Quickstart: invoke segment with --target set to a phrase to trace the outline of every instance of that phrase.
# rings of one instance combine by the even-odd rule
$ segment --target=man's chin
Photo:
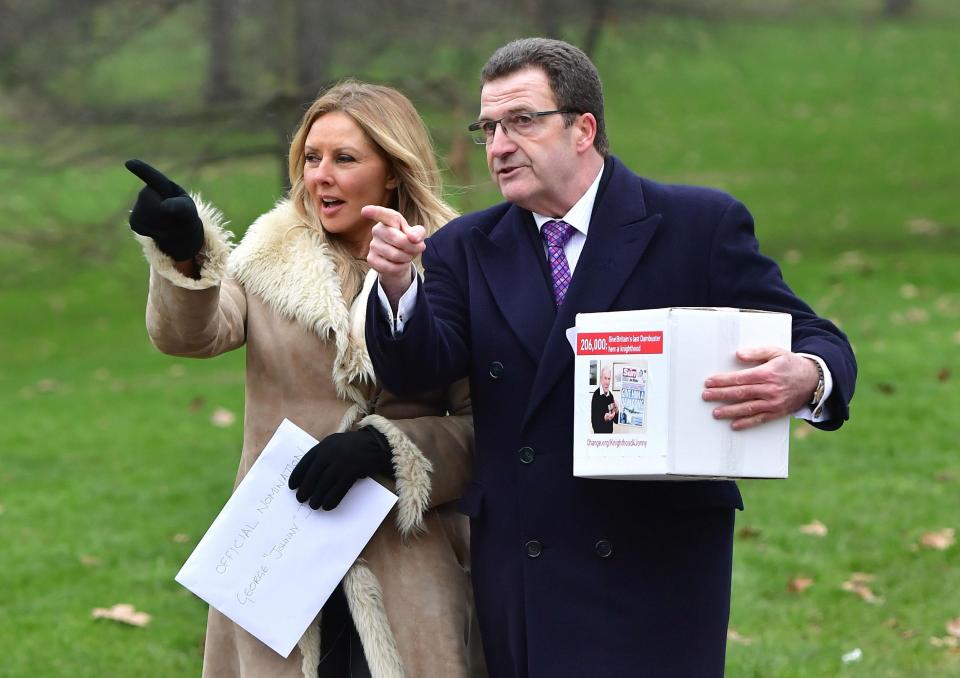
[[[522,187],[519,182],[507,180],[498,180],[498,187],[504,199],[509,202],[516,204],[521,205],[528,196],[529,192]]]

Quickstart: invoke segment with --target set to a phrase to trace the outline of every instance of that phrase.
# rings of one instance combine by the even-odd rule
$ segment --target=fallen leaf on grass
[[[879,604],[883,602],[883,599],[875,595],[867,584],[875,578],[871,574],[855,572],[848,581],[844,582],[841,587],[845,591],[852,592],[859,596],[863,601],[872,604]]]
[[[899,292],[901,297],[905,299],[913,299],[917,297],[919,291],[916,285],[909,283],[905,283],[900,287]]]
[[[935,300],[935,307],[940,314],[947,316],[955,316],[960,314],[960,306],[957,297],[949,295],[942,295]]]
[[[50,378],[45,378],[38,381],[36,385],[37,392],[48,393],[56,391],[60,388],[60,383],[56,379]]]
[[[740,529],[737,534],[739,538],[745,540],[750,539],[754,539],[758,538],[761,534],[761,530],[752,526],[747,525]]]
[[[168,369],[168,374],[173,377],[179,377],[184,375],[186,371],[183,365],[178,364],[174,364]]]
[[[935,481],[941,483],[945,483],[952,482],[955,478],[954,474],[948,471],[943,471],[945,472],[940,472],[935,475]]]
[[[862,275],[872,273],[874,268],[859,251],[849,251],[842,254],[834,263],[834,269],[842,272],[847,271],[861,274]]]
[[[801,526],[800,531],[804,534],[819,537],[825,537],[828,533],[828,527],[818,520],[811,521],[811,523]]]
[[[195,396],[190,402],[187,406],[188,411],[193,413],[197,412],[201,410],[205,404],[205,398],[202,396]]]
[[[802,259],[802,252],[798,250],[794,249],[789,249],[784,254],[784,260],[788,263],[794,264],[800,262]]]
[[[892,384],[884,382],[880,382],[875,385],[876,390],[880,393],[884,395],[891,395],[895,392],[895,388]]]
[[[66,302],[63,297],[58,295],[54,295],[47,298],[47,302],[51,310],[56,313],[61,313],[65,310],[66,306]]]
[[[920,217],[909,220],[906,225],[908,232],[914,235],[935,236],[939,234],[941,230],[941,226],[936,222],[927,218]]]
[[[795,439],[799,440],[803,440],[809,437],[811,433],[814,429],[810,426],[805,424],[798,424],[794,429],[793,434]]]
[[[937,373],[937,380],[941,382],[947,381],[951,376],[951,370],[949,367],[945,366],[940,368]]]
[[[94,556],[88,555],[82,555],[78,558],[83,566],[88,567],[92,567],[99,566],[101,562],[100,558]]]
[[[952,636],[946,636],[942,637],[931,637],[929,640],[930,644],[935,647],[942,647],[955,648],[960,646],[960,639]]]
[[[926,309],[920,308],[910,308],[905,312],[905,317],[908,322],[912,324],[927,322],[929,319],[929,313]]]
[[[920,538],[920,545],[929,548],[937,550],[945,550],[954,544],[955,538],[955,530],[952,528],[943,528],[943,529],[925,533]]]
[[[851,663],[859,661],[862,657],[862,650],[859,648],[854,648],[853,650],[842,655],[841,659],[843,663]]]
[[[144,627],[151,621],[151,615],[145,612],[135,610],[134,606],[129,604],[117,604],[110,608],[96,608],[91,612],[94,619],[102,618],[140,627]]]
[[[917,631],[912,629],[906,629],[899,634],[901,639],[906,640],[912,639],[918,635]]]
[[[744,645],[751,645],[754,641],[754,639],[742,635],[731,626],[727,631],[727,637],[728,641]]]
[[[189,536],[184,533],[178,533],[173,536],[173,541],[177,543],[185,543],[189,541]]]
[[[210,421],[215,427],[225,428],[233,425],[236,420],[235,414],[231,411],[221,407],[217,407],[212,413]]]
[[[814,584],[814,580],[809,577],[795,577],[788,582],[787,591],[791,593],[801,593],[803,592]]]
[[[960,638],[960,617],[946,621],[945,627],[949,635],[954,636],[952,637]]]

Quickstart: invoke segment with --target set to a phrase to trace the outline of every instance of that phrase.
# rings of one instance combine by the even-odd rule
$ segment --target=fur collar
[[[295,320],[312,333],[335,344],[336,354],[332,376],[339,396],[362,405],[366,405],[366,389],[362,386],[375,383],[375,376],[363,336],[363,312],[357,312],[357,305],[365,306],[366,296],[376,279],[376,273],[368,274],[361,292],[353,304],[353,314],[343,298],[332,254],[317,232],[305,227],[289,200],[284,199],[253,223],[241,242],[232,252],[227,267],[227,273],[243,285],[248,292],[256,294],[282,317]]]

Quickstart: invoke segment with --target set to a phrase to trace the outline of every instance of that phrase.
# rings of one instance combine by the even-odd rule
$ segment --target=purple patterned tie
[[[575,231],[574,227],[561,220],[552,220],[545,223],[542,228],[542,235],[547,244],[548,258],[553,284],[554,294],[557,308],[562,303],[571,280],[571,272],[564,251],[564,247]]]

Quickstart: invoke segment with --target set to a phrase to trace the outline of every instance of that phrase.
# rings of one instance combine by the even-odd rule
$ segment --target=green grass
[[[635,170],[660,180],[713,185],[731,191],[751,207],[764,250],[780,258],[788,282],[821,313],[838,321],[855,344],[861,371],[851,421],[839,431],[793,438],[790,480],[741,483],[747,510],[739,516],[735,559],[732,627],[751,642],[729,644],[728,676],[960,676],[960,653],[929,641],[946,636],[945,621],[960,616],[960,546],[941,551],[916,547],[923,532],[960,526],[960,460],[955,412],[960,410],[960,268],[956,265],[960,218],[955,197],[960,54],[954,45],[958,17],[922,16],[901,24],[803,17],[790,22],[655,20],[608,29],[596,59],[605,83],[612,147]],[[123,222],[138,182],[121,167],[126,157],[143,156],[219,205],[240,231],[280,195],[277,164],[269,157],[224,162],[200,171],[189,168],[192,147],[229,148],[237,130],[62,130],[56,158],[35,158],[28,125],[10,121],[0,157],[0,324],[0,546],[0,643],[2,676],[198,675],[206,607],[174,583],[172,578],[229,494],[241,447],[241,424],[219,429],[209,422],[215,407],[243,410],[243,352],[206,362],[159,356],[142,329],[147,269]],[[91,609],[126,601],[154,616],[144,630],[90,619]],[[163,99],[196,86],[195,74],[183,80],[158,79],[115,95]],[[872,574],[871,588],[884,602],[870,605],[840,587],[854,571]],[[90,78],[105,83],[143,77],[121,54]],[[489,182],[479,179],[469,192],[451,195],[460,206],[477,208],[496,199]],[[463,122],[435,109],[426,114],[435,128],[454,129]],[[803,535],[798,529],[817,518],[830,528],[824,538]],[[803,593],[788,593],[788,581],[802,575],[815,580]],[[175,63],[196,70],[197,53],[180,48]],[[859,646],[863,659],[844,665],[840,656]],[[147,35],[135,46],[157,50],[164,42]],[[480,153],[475,176],[484,177]]]

